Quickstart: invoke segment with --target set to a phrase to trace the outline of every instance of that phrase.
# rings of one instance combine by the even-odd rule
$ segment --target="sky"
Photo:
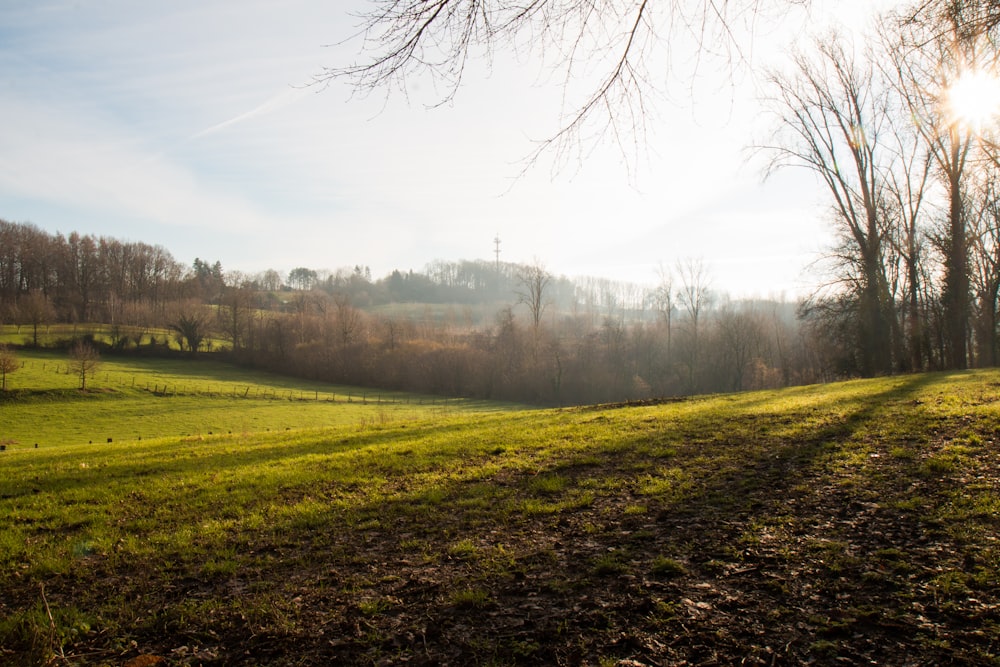
[[[733,77],[710,64],[691,77],[681,72],[649,122],[638,160],[625,159],[614,144],[597,144],[583,162],[560,166],[547,156],[520,176],[525,156],[557,127],[562,101],[560,87],[530,59],[498,58],[490,71],[474,62],[454,101],[430,109],[437,93],[428,81],[414,80],[409,95],[360,96],[345,82],[309,86],[322,68],[348,65],[359,59],[358,12],[370,4],[364,0],[242,0],[180,0],[155,4],[127,0],[4,0],[0,13],[0,219],[34,224],[49,232],[92,234],[164,246],[178,261],[190,265],[196,257],[245,273],[368,266],[376,278],[397,269],[418,271],[434,260],[493,259],[498,236],[501,261],[541,264],[554,275],[597,277],[653,285],[662,271],[690,258],[704,262],[714,287],[735,297],[800,297],[821,279],[808,268],[830,242],[825,200],[817,180],[804,170],[784,170],[766,181],[747,148],[764,132],[754,92],[755,74],[771,59],[780,57],[790,36],[818,26],[826,14],[818,0],[808,15],[793,7],[757,38],[750,66]]]

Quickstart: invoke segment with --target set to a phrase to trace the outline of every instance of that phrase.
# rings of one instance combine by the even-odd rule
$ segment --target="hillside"
[[[996,664],[1000,658],[1000,455],[998,447],[1000,372],[986,371],[902,377],[653,404],[434,416],[307,429],[8,450],[0,458],[0,661],[15,664],[143,665],[510,664],[606,665],[705,664]]]
[[[80,378],[69,370],[69,358],[65,353],[25,349],[18,352],[19,370],[8,375],[8,391],[0,393],[0,443],[11,449],[106,442],[134,442],[157,437],[197,437],[223,433],[247,434],[260,432],[425,419],[445,414],[513,409],[509,404],[378,390],[306,380],[248,369],[232,364],[205,359],[109,356],[102,359],[85,392],[79,392]]]

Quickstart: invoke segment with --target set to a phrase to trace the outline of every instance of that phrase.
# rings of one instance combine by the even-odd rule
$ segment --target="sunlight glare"
[[[963,71],[946,91],[945,106],[950,121],[965,129],[978,134],[1000,114],[1000,80],[992,72],[971,69]]]

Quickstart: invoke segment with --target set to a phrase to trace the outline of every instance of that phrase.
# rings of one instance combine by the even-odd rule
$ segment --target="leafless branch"
[[[315,77],[320,84],[344,78],[361,94],[397,90],[406,95],[410,79],[424,77],[443,87],[435,105],[452,101],[461,87],[471,58],[481,58],[491,65],[493,56],[502,49],[529,50],[560,72],[565,106],[557,130],[537,143],[524,162],[526,171],[544,154],[554,153],[562,165],[574,158],[583,161],[593,147],[608,140],[617,145],[625,157],[634,156],[645,144],[648,121],[655,111],[654,100],[663,92],[676,55],[674,38],[692,39],[695,60],[706,54],[720,55],[731,63],[742,61],[744,53],[736,25],[739,20],[754,16],[763,0],[669,0],[654,3],[649,0],[373,0],[371,10],[361,15],[361,60],[351,65],[326,68]],[[772,0],[777,5],[803,4],[808,0]]]

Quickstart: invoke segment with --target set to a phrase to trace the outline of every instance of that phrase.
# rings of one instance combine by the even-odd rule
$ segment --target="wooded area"
[[[560,404],[612,401],[783,386],[847,377],[996,365],[1000,354],[1000,218],[998,104],[982,105],[993,85],[1000,101],[996,9],[992,2],[923,3],[883,17],[866,36],[829,35],[793,58],[793,67],[771,74],[766,102],[775,133],[756,147],[773,168],[800,166],[816,172],[829,194],[829,220],[840,238],[818,278],[822,286],[800,303],[735,302],[714,290],[704,263],[687,259],[662,272],[658,285],[645,287],[593,278],[570,279],[551,275],[542,266],[482,261],[434,262],[422,272],[396,271],[378,280],[363,266],[333,272],[297,267],[284,276],[272,269],[253,276],[198,259],[186,268],[161,247],[92,236],[48,234],[31,224],[0,223],[0,319],[28,328],[27,343],[37,345],[39,328],[50,322],[100,322],[112,326],[112,349],[137,350],[146,329],[168,329],[187,353],[222,352],[243,363],[333,382],[465,396]]]
[[[707,269],[701,261],[688,260],[662,272],[660,283],[650,288],[595,278],[573,280],[552,276],[542,267],[483,261],[435,262],[419,273],[395,271],[377,280],[363,266],[328,273],[299,267],[284,277],[274,270],[251,276],[197,258],[188,268],[162,248],[102,237],[49,235],[33,225],[0,222],[0,322],[17,325],[24,345],[39,345],[39,332],[56,323],[103,323],[111,333],[102,354],[174,354],[153,331],[168,330],[184,354],[226,356],[243,364],[330,382],[462,396],[557,404],[621,401],[709,392],[785,386],[861,374],[847,316],[830,330],[830,310],[821,319],[808,307],[796,318],[796,304],[774,301],[733,301],[713,291]]]
[[[187,268],[162,248],[92,236],[48,234],[33,225],[0,222],[0,322],[18,325],[24,345],[39,345],[39,332],[54,323],[103,323],[112,333],[103,353],[170,354],[163,338],[149,332],[167,329],[185,353],[226,355],[241,363],[331,382],[455,395],[557,404],[627,400],[710,391],[776,386],[817,380],[837,367],[810,345],[795,321],[793,304],[771,302],[737,303],[712,293],[707,272],[700,262],[681,263],[653,289],[596,278],[572,280],[551,275],[542,267],[483,261],[435,262],[419,273],[397,271],[375,280],[363,266],[334,272],[294,269],[295,283],[271,270],[252,276],[197,259]]]

